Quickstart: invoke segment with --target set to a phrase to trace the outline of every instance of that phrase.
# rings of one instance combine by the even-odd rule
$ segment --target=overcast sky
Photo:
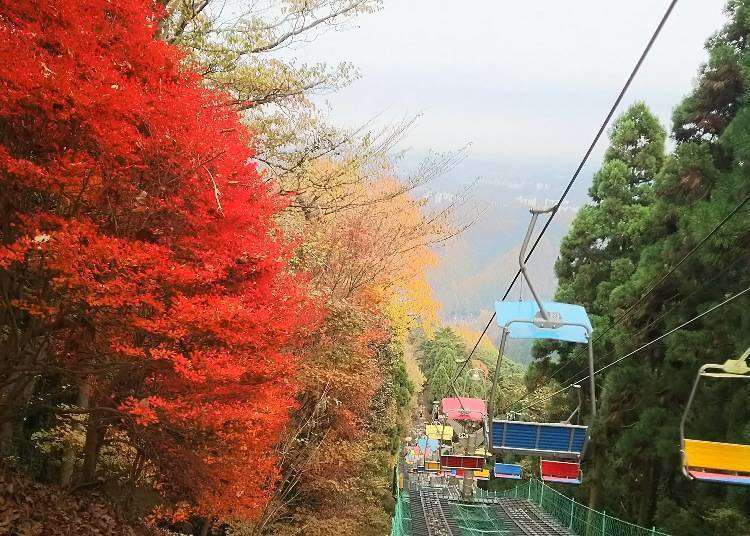
[[[406,142],[415,152],[452,150],[471,142],[466,169],[484,169],[523,175],[525,168],[551,167],[559,170],[560,179],[570,175],[667,6],[669,0],[528,0],[385,0],[382,11],[359,18],[351,27],[326,34],[292,53],[304,61],[353,62],[363,77],[344,90],[315,99],[329,104],[334,123],[353,127],[380,113],[383,121],[394,121],[411,114],[424,113]],[[702,43],[722,25],[724,0],[680,0],[623,104],[644,99],[666,124],[676,103],[689,91],[699,64],[707,59]],[[602,146],[591,164],[596,166]]]

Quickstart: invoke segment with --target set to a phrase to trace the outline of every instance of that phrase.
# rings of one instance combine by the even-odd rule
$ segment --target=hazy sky
[[[559,170],[559,179],[569,176],[667,6],[669,0],[538,0],[533,2],[520,0],[384,0],[383,11],[362,17],[346,29],[328,33],[292,53],[304,61],[353,62],[363,77],[342,91],[315,99],[329,104],[333,121],[340,125],[357,125],[380,113],[383,121],[397,120],[411,114],[424,113],[407,141],[417,155],[429,149],[447,151],[472,142],[465,168],[498,174],[522,174],[527,167]],[[673,107],[690,88],[699,64],[706,59],[702,43],[726,20],[722,12],[724,0],[680,0],[623,104],[644,99],[666,124]]]

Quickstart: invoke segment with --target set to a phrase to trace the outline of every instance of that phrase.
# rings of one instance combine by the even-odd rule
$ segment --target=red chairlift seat
[[[570,484],[576,485],[581,483],[582,477],[581,471],[579,463],[553,460],[540,460],[540,473],[542,481],[547,482]]]
[[[487,408],[486,403],[481,399],[464,397],[456,397],[452,398],[446,398],[442,399],[442,412],[446,415],[447,419],[457,421],[468,421],[482,423],[487,415]]]
[[[470,469],[479,470],[484,468],[485,464],[485,458],[481,456],[455,455],[443,455],[441,458],[441,467],[451,469]]]

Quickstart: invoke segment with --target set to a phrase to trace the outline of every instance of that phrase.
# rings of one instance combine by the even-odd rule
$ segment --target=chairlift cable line
[[[690,257],[694,254],[730,220],[750,201],[750,194],[749,194],[716,224],[709,233],[705,236],[692,248],[673,266],[666,272],[654,283],[632,304],[614,320],[612,324],[604,331],[594,338],[594,342],[598,341],[618,325],[635,310],[635,308],[639,305],[658,288]],[[578,350],[572,357],[550,374],[548,380],[530,391],[504,408],[504,411],[516,404],[526,399],[537,390],[547,384],[555,376],[570,365],[574,360],[582,355],[582,351]]]
[[[662,340],[668,336],[678,331],[699,319],[707,315],[724,306],[750,291],[750,287],[738,292],[716,305],[686,321],[656,338],[644,344],[632,351],[605,365],[596,370],[594,374],[598,374],[643,350]],[[589,375],[586,376],[552,393],[544,398],[524,407],[521,411],[532,408],[542,402],[544,402],[574,386],[582,381],[589,378]]]
[[[661,313],[644,327],[632,336],[637,337],[643,334],[658,322],[676,309],[676,307],[710,285],[729,270],[744,261],[743,257],[738,257],[734,262],[726,266],[709,280],[699,286],[686,296],[672,303],[669,308]],[[506,412],[512,407],[535,393],[538,389],[548,384],[551,380],[551,376],[548,381],[540,384],[522,397],[516,400],[511,404],[504,407],[499,413]],[[580,374],[582,374],[586,371],[581,371],[569,377],[564,381],[559,383],[566,385],[573,385],[576,383],[575,378]],[[605,360],[615,354],[615,350],[602,357]]]
[[[658,281],[653,284],[632,304],[620,315],[616,318],[612,325],[594,339],[594,342],[598,341],[625,318],[631,314],[635,309],[639,305],[655,290],[665,281],[690,257],[695,253],[726,223],[750,201],[750,193],[731,211],[704,237],[686,254],[671,268],[660,277]],[[556,375],[566,367],[570,361],[554,372],[552,376]],[[572,357],[579,357],[575,355]]]
[[[637,74],[677,3],[677,0],[672,0],[666,10],[622,88],[602,123],[554,208],[536,239],[532,245],[525,259],[527,263],[573,186],[606,128]],[[484,336],[494,320],[496,313],[494,312],[468,356],[451,381],[451,388],[454,388],[454,383],[474,354]],[[519,268],[500,301],[505,300],[521,274],[521,270]]]

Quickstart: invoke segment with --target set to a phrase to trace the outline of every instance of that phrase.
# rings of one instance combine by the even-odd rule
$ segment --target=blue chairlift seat
[[[559,315],[560,320],[567,323],[580,324],[575,326],[566,325],[555,328],[547,328],[539,327],[531,322],[512,322],[533,320],[539,311],[539,305],[534,301],[504,301],[495,303],[496,321],[501,328],[508,326],[508,337],[512,339],[550,339],[581,343],[588,343],[587,327],[591,331],[592,326],[584,307],[577,305],[554,302],[542,302],[548,313]]]
[[[504,479],[521,480],[522,476],[522,466],[514,464],[496,463],[494,467],[494,476],[497,478]]]
[[[491,444],[491,451],[494,453],[551,457],[559,459],[580,459],[588,436],[588,426],[561,423],[543,423],[497,420],[493,420],[490,434]]]
[[[423,438],[417,438],[417,445],[420,451],[428,450],[433,452],[438,450],[440,446],[440,441],[436,439]]]

